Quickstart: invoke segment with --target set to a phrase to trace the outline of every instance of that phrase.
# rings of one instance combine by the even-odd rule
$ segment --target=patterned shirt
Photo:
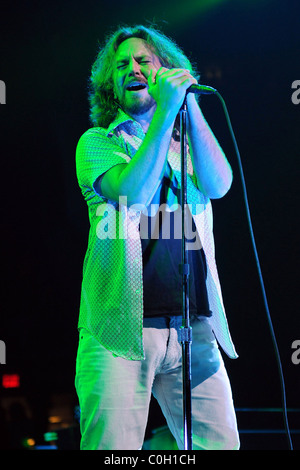
[[[80,188],[88,207],[90,226],[88,246],[84,261],[79,320],[78,328],[85,328],[107,349],[114,355],[133,360],[144,360],[143,335],[143,274],[141,241],[139,231],[139,227],[142,211],[145,207],[135,204],[128,206],[126,196],[120,196],[118,202],[109,200],[97,192],[95,182],[113,166],[130,162],[139,148],[145,136],[141,125],[120,110],[116,118],[107,129],[96,127],[87,130],[79,140],[76,151],[76,164],[77,176]],[[211,201],[197,187],[190,155],[188,152],[187,177],[187,200],[205,254],[207,265],[207,276],[206,283],[213,330],[220,345],[229,357],[237,357],[230,335],[226,318],[215,260]],[[179,188],[181,183],[180,142],[175,130],[168,151],[168,170],[170,178],[176,178]],[[170,193],[168,200],[169,206],[179,204]],[[159,180],[146,206],[150,204],[160,184]]]

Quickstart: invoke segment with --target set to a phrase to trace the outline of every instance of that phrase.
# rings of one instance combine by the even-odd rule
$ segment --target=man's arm
[[[185,70],[181,69],[168,69],[161,67],[157,73],[155,78],[152,72],[148,79],[149,93],[154,99],[156,103],[156,109],[154,113],[143,142],[132,160],[127,165],[118,165],[107,171],[101,180],[101,188],[97,188],[106,198],[118,201],[119,196],[127,196],[128,205],[135,204],[149,205],[158,187],[165,172],[168,151],[174,125],[175,119],[183,102],[187,89],[191,84],[195,83],[195,79]]]
[[[187,96],[187,131],[190,151],[193,165],[196,176],[199,189],[210,198],[220,198],[226,194],[230,187],[232,182],[232,170],[223,152],[211,130],[206,122],[193,94],[189,93]]]
[[[101,181],[101,188],[97,188],[99,192],[109,199],[118,201],[120,196],[127,196],[127,201],[128,205],[135,204],[141,204],[146,206],[150,203],[155,192],[164,174],[166,165],[167,155],[173,128],[173,121],[170,125],[166,120],[164,115],[156,112],[149,127],[143,142],[132,160],[127,164],[115,166],[105,173]]]

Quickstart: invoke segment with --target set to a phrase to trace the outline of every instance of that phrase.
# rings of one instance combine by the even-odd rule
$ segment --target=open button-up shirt
[[[126,195],[120,197],[119,202],[109,200],[95,190],[95,181],[116,164],[129,163],[139,148],[145,136],[141,125],[120,110],[116,118],[107,129],[96,127],[89,129],[81,137],[76,148],[76,166],[79,185],[88,207],[90,228],[87,252],[84,260],[80,310],[78,328],[86,328],[101,344],[115,355],[132,360],[144,360],[143,337],[143,268],[141,243],[139,228],[142,207],[135,205],[127,206]],[[215,259],[211,201],[197,187],[190,155],[188,154],[187,200],[206,257],[207,267],[207,278],[206,283],[213,330],[220,345],[229,357],[236,359],[237,355],[229,331],[225,313]],[[170,179],[174,178],[179,187],[181,183],[180,141],[174,134],[169,147],[168,156],[168,169]],[[167,205],[180,203],[171,199],[175,197],[171,194]],[[159,180],[152,197],[159,187]]]

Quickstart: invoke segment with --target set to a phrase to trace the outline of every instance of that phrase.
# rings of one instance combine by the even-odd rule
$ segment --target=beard
[[[127,114],[132,115],[139,116],[145,114],[153,108],[156,104],[155,100],[147,93],[145,96],[137,96],[137,94],[126,96],[126,94],[120,103],[122,108]],[[131,93],[130,91],[126,93]]]

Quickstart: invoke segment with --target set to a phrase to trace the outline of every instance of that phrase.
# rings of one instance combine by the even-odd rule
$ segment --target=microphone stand
[[[180,330],[180,339],[182,346],[182,369],[183,391],[183,419],[184,441],[184,450],[192,450],[192,411],[191,388],[191,356],[192,328],[190,327],[189,308],[189,287],[188,285],[189,273],[188,252],[186,246],[185,228],[187,217],[187,147],[186,124],[187,105],[186,96],[180,111],[180,131],[181,153],[181,199],[182,221],[182,228],[181,263],[179,267],[179,271],[182,277],[182,287],[183,317],[182,326]]]
[[[184,101],[180,110],[180,132],[181,154],[181,198],[182,220],[182,230],[181,263],[179,267],[179,272],[182,277],[182,306],[183,310],[182,325],[179,337],[182,347],[182,370],[183,392],[183,420],[184,442],[184,450],[192,450],[192,410],[191,387],[191,357],[192,329],[190,325],[189,308],[189,284],[188,286],[189,273],[188,252],[186,246],[185,228],[187,219],[187,146],[186,123],[187,106],[186,97],[189,92],[200,94],[210,94],[218,92],[214,88],[204,85],[193,85],[188,88]]]

